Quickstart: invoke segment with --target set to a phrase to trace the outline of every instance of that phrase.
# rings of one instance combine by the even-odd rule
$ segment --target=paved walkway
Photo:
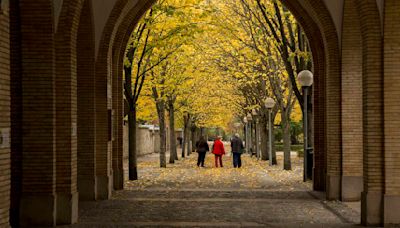
[[[359,212],[339,202],[325,202],[322,194],[310,191],[311,183],[302,183],[302,177],[301,160],[293,156],[293,171],[282,171],[281,159],[279,159],[280,166],[269,167],[265,161],[258,161],[254,158],[243,156],[243,168],[233,170],[230,156],[224,156],[224,168],[213,168],[213,157],[208,153],[205,168],[196,168],[196,153],[188,158],[182,159],[164,169],[159,168],[158,155],[151,155],[139,159],[139,181],[127,181],[126,190],[115,192],[112,200],[95,202],[80,202],[80,223],[71,227],[352,227],[359,222]]]

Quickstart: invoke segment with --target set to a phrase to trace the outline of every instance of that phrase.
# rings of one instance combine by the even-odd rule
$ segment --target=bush
[[[302,154],[303,148],[303,144],[298,144],[296,145],[291,145],[291,151],[295,151],[300,152],[300,150]],[[279,151],[283,151],[283,144],[281,143],[276,143],[275,146],[276,149],[274,150]]]

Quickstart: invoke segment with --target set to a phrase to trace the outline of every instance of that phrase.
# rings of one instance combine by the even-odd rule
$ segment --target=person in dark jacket
[[[198,157],[197,166],[200,167],[204,167],[204,162],[207,150],[208,151],[209,151],[209,147],[207,141],[203,138],[205,137],[201,136],[199,141],[197,142],[196,143],[196,152],[198,153]]]
[[[244,148],[243,143],[239,136],[240,135],[236,133],[232,139],[231,140],[231,148],[233,156],[233,164],[234,168],[240,168],[242,164],[241,161],[241,155],[243,151]]]

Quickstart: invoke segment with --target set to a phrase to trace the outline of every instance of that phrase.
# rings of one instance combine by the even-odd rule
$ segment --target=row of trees
[[[296,83],[296,74],[303,69],[310,69],[311,64],[307,41],[300,27],[290,13],[276,0],[159,0],[140,21],[131,36],[127,47],[124,68],[126,105],[128,109],[129,137],[129,179],[133,180],[137,179],[136,145],[136,125],[138,121],[157,123],[160,127],[160,167],[166,167],[166,140],[166,123],[169,122],[170,138],[170,155],[169,162],[173,163],[177,158],[176,141],[174,130],[177,125],[184,129],[184,148],[181,156],[192,151],[191,144],[196,132],[205,127],[213,127],[226,128],[230,122],[243,118],[251,109],[257,109],[260,116],[262,138],[267,138],[267,110],[263,104],[266,97],[274,97],[277,103],[272,115],[275,121],[282,124],[285,156],[284,169],[290,169],[290,124],[297,101],[302,102],[300,90]],[[262,159],[268,159],[266,140],[262,140]]]
[[[284,169],[291,170],[290,154],[291,136],[290,131],[293,114],[296,104],[300,104],[300,109],[303,110],[303,99],[296,81],[297,72],[311,68],[311,58],[307,41],[301,27],[290,12],[276,0],[222,0],[216,7],[217,28],[224,36],[219,38],[214,38],[214,43],[218,49],[214,53],[220,57],[215,59],[215,63],[224,74],[227,82],[236,84],[236,94],[244,99],[237,99],[237,106],[243,109],[237,113],[240,119],[253,109],[258,110],[260,123],[262,160],[270,159],[268,155],[267,127],[268,119],[268,112],[263,101],[268,97],[274,97],[276,104],[272,111],[273,122],[280,122],[283,135],[284,151]],[[276,164],[276,158],[273,152],[272,162]],[[297,116],[302,114],[298,111]]]

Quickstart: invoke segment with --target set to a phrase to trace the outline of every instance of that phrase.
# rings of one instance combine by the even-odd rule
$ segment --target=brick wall
[[[0,227],[7,227],[9,223],[10,190],[10,145],[9,141],[10,133],[10,65],[10,34],[9,11],[8,7],[4,4],[2,7],[0,4],[0,130],[3,137],[3,143],[0,142]]]

